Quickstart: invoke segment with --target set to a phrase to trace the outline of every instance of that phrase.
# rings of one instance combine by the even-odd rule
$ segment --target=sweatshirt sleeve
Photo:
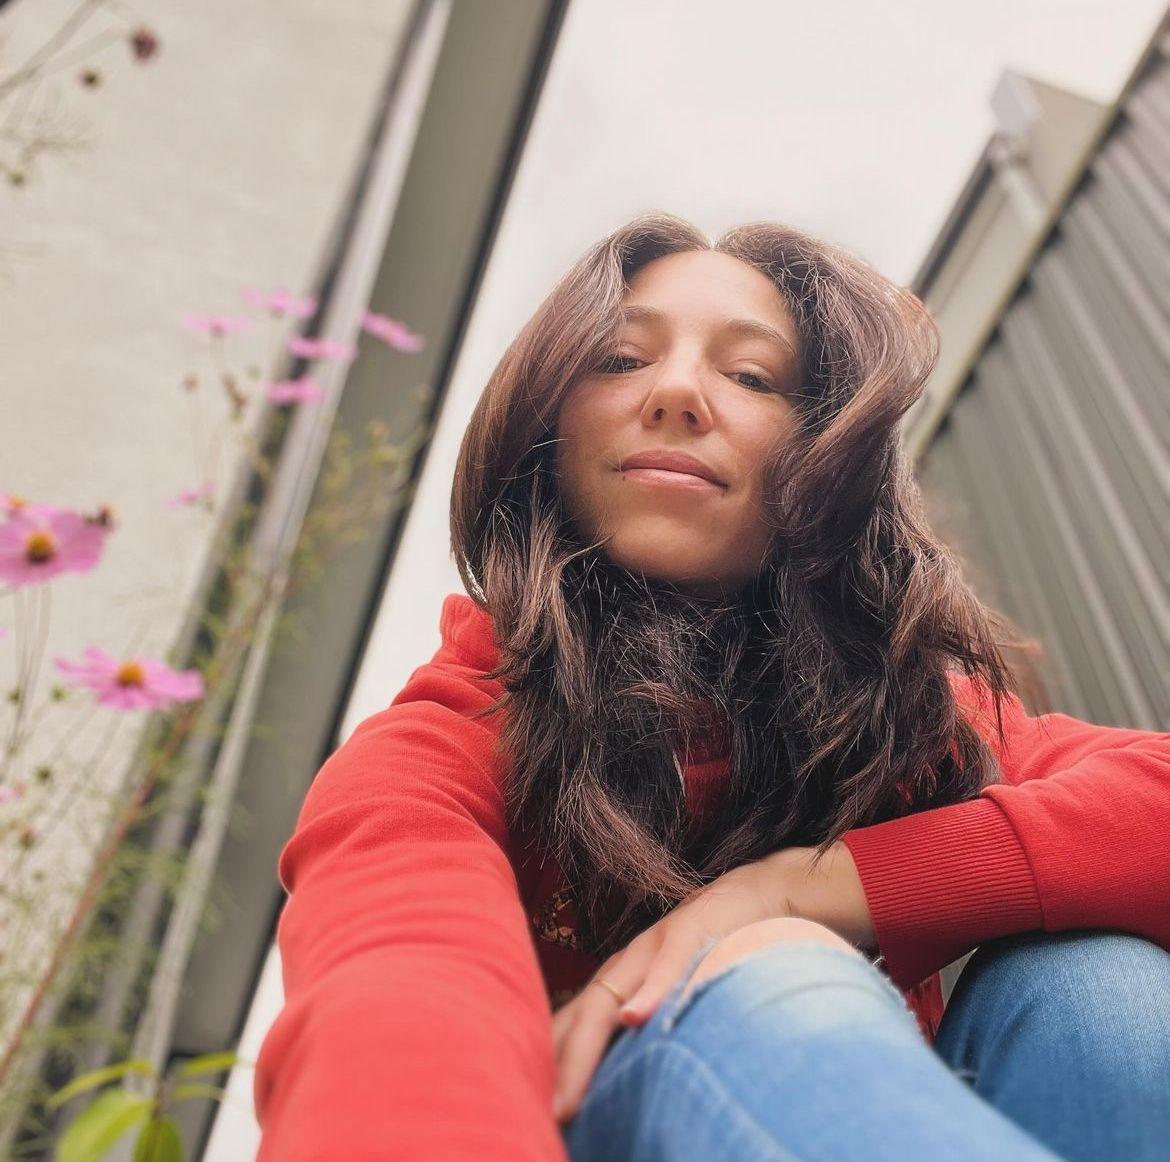
[[[286,1001],[260,1048],[254,1078],[254,1103],[262,1134],[258,1162],[319,1162],[337,1157],[359,1162],[465,1162],[566,1162],[563,1141],[551,1110],[555,1071],[550,1008],[507,847],[502,794],[490,752],[489,732],[453,707],[468,698],[469,682],[438,665],[421,666],[389,707],[365,720],[318,771],[278,864],[280,882],[289,894],[276,927]]]
[[[1170,948],[1170,734],[1092,724],[1058,712],[1031,718],[1015,696],[1004,704],[1005,743],[998,742],[990,692],[960,675],[952,675],[957,698],[1000,761],[1003,778],[971,800],[848,831],[842,838],[854,858],[871,913],[878,946],[891,979],[905,990],[985,941],[1023,931],[1083,928],[1124,930]]]

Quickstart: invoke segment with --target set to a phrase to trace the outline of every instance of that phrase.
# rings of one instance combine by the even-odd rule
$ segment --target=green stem
[[[7,77],[0,78],[0,100],[39,74],[54,54],[62,49],[80,28],[103,4],[103,0],[83,0],[40,48],[26,62]]]

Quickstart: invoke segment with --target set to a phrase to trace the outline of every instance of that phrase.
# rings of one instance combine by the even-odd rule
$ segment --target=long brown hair
[[[731,868],[789,845],[828,847],[848,829],[971,798],[1000,775],[994,754],[956,708],[946,670],[957,668],[987,684],[1000,731],[1001,698],[1016,686],[1000,648],[1022,644],[1011,621],[980,603],[962,576],[959,561],[928,528],[912,468],[898,441],[898,421],[919,395],[938,357],[938,330],[921,301],[849,253],[781,223],[749,223],[711,242],[685,219],[658,213],[640,216],[591,247],[553,289],[500,359],[474,411],[459,452],[451,506],[452,551],[468,592],[493,618],[504,696],[483,714],[507,709],[499,741],[510,775],[506,797],[510,833],[558,859],[575,899],[582,947],[606,957],[702,885]],[[553,455],[558,408],[569,389],[614,354],[624,292],[635,271],[664,254],[711,249],[737,257],[770,277],[791,313],[802,341],[803,376],[795,403],[796,430],[767,457],[765,497],[775,542],[756,580],[733,599],[701,598],[619,567],[576,535],[561,506]],[[721,740],[730,765],[726,790],[698,828],[692,824],[672,752],[704,738]]]

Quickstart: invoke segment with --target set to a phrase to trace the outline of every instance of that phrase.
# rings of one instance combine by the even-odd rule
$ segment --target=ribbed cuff
[[[875,936],[890,978],[904,991],[986,940],[1042,927],[1042,912],[1031,867],[1016,833],[998,805],[990,798],[981,797],[961,803],[924,811],[902,818],[851,830],[841,837],[854,859],[871,914]]]

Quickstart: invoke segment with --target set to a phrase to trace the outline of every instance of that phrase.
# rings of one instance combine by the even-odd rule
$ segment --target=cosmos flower
[[[308,318],[314,314],[317,308],[317,300],[313,297],[298,297],[283,289],[278,289],[271,292],[265,292],[253,287],[243,289],[243,296],[252,305],[262,310],[266,310],[277,317],[290,317],[300,319]]]
[[[304,359],[320,359],[347,362],[356,357],[356,349],[353,345],[341,343],[334,340],[302,337],[289,339],[288,350],[293,354]]]
[[[299,379],[279,381],[268,385],[266,392],[268,400],[278,405],[315,402],[323,398],[326,392],[317,381],[308,375]]]
[[[196,487],[187,488],[167,499],[166,505],[173,508],[184,507],[211,500],[213,495],[213,486],[209,482]]]
[[[88,688],[96,694],[98,703],[125,710],[168,708],[172,703],[198,700],[204,696],[203,676],[196,670],[178,671],[161,661],[142,658],[132,658],[120,661],[96,647],[88,647],[83,652],[84,662],[76,663],[60,658],[55,659],[55,664],[70,685]]]
[[[55,511],[54,506],[43,504],[35,504],[18,495],[0,492],[0,513],[10,516],[21,510],[27,514],[38,513],[45,515]]]
[[[10,511],[10,518],[0,525],[0,580],[16,586],[37,583],[66,572],[88,572],[97,564],[109,525],[75,512],[42,505],[24,505]]]
[[[406,324],[389,316],[381,315],[367,311],[363,317],[361,325],[363,330],[374,337],[380,339],[395,349],[412,353],[421,350],[424,344],[424,337],[413,332]]]
[[[253,325],[251,318],[223,315],[191,314],[184,317],[182,324],[187,330],[208,335],[214,338],[221,338],[227,335],[250,330]]]

